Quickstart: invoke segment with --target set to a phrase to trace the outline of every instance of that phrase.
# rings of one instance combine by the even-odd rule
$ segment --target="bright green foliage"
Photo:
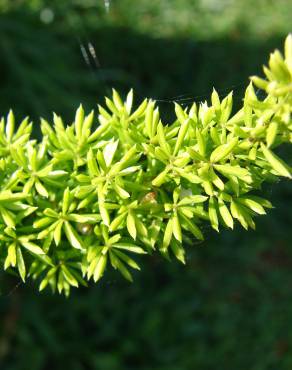
[[[217,232],[222,225],[233,229],[236,220],[246,229],[255,228],[254,217],[272,207],[269,201],[258,196],[257,192],[265,181],[275,181],[279,176],[291,178],[291,168],[273,152],[280,144],[292,142],[292,35],[285,41],[285,57],[276,50],[270,57],[269,66],[264,68],[266,80],[254,76],[246,91],[242,109],[232,116],[232,93],[220,101],[217,91],[213,91],[210,104],[205,102],[186,109],[175,103],[176,120],[170,124],[162,123],[156,103],[146,99],[133,110],[133,91],[128,92],[125,103],[114,89],[112,99],[106,98],[106,108],[99,106],[98,126],[92,112],[86,116],[82,107],[78,108],[73,124],[65,126],[60,117],[54,114],[54,125],[42,120],[41,125],[43,137],[41,143],[30,138],[32,125],[26,118],[16,131],[13,113],[9,113],[6,121],[2,118],[0,126],[0,260],[5,269],[17,270],[23,281],[29,276],[40,281],[40,291],[50,284],[52,289],[69,294],[71,286],[77,287],[92,278],[96,282],[101,278],[109,265],[120,271],[125,278],[132,280],[130,268],[139,269],[138,265],[130,255],[150,253],[157,250],[168,258],[172,255],[184,263],[184,247],[192,238],[203,239],[201,224],[208,221]],[[265,91],[265,98],[260,101],[253,86]]]

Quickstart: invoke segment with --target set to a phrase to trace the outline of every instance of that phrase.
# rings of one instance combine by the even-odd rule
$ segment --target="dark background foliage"
[[[73,291],[69,299],[45,293],[37,294],[37,287],[28,282],[25,286],[16,279],[1,272],[0,313],[0,368],[7,370],[86,370],[131,370],[206,370],[219,368],[234,370],[288,370],[292,368],[292,251],[291,247],[292,201],[291,183],[285,181],[263,188],[263,194],[271,199],[275,207],[268,216],[259,218],[256,232],[245,232],[238,226],[234,232],[224,231],[219,234],[205,228],[206,242],[194,244],[187,252],[187,266],[174,261],[170,263],[155,255],[141,260],[142,271],[136,275],[133,285],[123,281],[118,274],[109,271],[99,284]],[[19,118],[29,114],[35,121],[37,130],[39,115],[50,119],[53,111],[62,114],[68,123],[74,118],[74,111],[81,101],[87,109],[95,108],[113,86],[124,93],[133,86],[138,102],[145,96],[159,100],[165,118],[172,118],[173,100],[181,100],[183,104],[207,99],[214,85],[223,97],[230,90],[234,90],[235,106],[240,104],[249,75],[258,73],[273,48],[282,46],[285,35],[291,30],[292,6],[290,0],[156,0],[75,0],[71,1],[19,0],[0,0],[0,111],[5,115],[11,106]],[[291,163],[291,149],[282,152]]]

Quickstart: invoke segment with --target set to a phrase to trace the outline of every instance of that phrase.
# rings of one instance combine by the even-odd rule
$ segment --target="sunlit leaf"
[[[65,233],[72,247],[78,249],[83,250],[82,242],[76,232],[70,224],[69,222],[65,221],[64,223],[64,227]]]
[[[261,148],[265,157],[271,166],[279,175],[291,178],[291,172],[288,166],[274,153],[269,149],[262,143],[261,144]]]

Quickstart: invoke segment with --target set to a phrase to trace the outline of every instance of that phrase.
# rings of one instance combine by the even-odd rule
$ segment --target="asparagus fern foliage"
[[[133,110],[133,91],[129,92],[124,102],[114,89],[112,99],[105,98],[105,107],[99,106],[97,120],[92,112],[86,115],[81,105],[72,124],[67,125],[54,113],[53,124],[41,119],[42,140],[38,142],[31,137],[33,126],[27,117],[17,126],[12,111],[0,121],[0,262],[4,269],[19,274],[23,282],[29,277],[40,282],[40,291],[47,286],[68,295],[72,286],[77,287],[92,279],[96,282],[102,277],[109,266],[119,271],[127,280],[132,280],[131,270],[140,268],[133,258],[137,254],[150,254],[158,251],[168,259],[173,255],[184,264],[185,258],[185,246],[194,238],[203,239],[201,226],[208,222],[217,232],[222,227],[233,228],[237,222],[246,229],[255,227],[254,216],[265,214],[271,203],[257,195],[263,184],[284,177],[291,179],[291,167],[274,153],[279,145],[292,142],[292,35],[286,38],[284,57],[278,50],[271,54],[268,65],[264,69],[265,79],[254,76],[246,90],[242,108],[232,115],[232,92],[222,100],[214,89],[209,103],[193,104],[189,109],[175,104],[176,119],[169,124],[162,123],[155,101],[146,99]],[[254,87],[263,90],[265,98],[259,100]]]

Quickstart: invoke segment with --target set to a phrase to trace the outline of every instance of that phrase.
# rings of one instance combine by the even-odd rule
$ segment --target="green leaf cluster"
[[[162,122],[156,102],[146,98],[138,107],[133,107],[133,90],[129,92],[124,101],[114,89],[111,98],[105,98],[105,108],[99,105],[97,120],[93,111],[86,115],[82,106],[78,107],[73,124],[65,125],[58,115],[54,114],[53,124],[41,119],[42,140],[38,142],[31,137],[32,125],[27,118],[16,128],[13,112],[0,122],[0,261],[3,268],[19,274],[23,282],[28,276],[39,281],[41,290],[49,286],[55,291],[68,295],[71,287],[85,286],[90,278],[96,282],[103,276],[108,265],[117,270],[128,280],[132,280],[131,269],[140,269],[132,254],[149,254],[158,251],[167,258],[173,256],[185,263],[185,245],[192,242],[192,238],[203,239],[202,226],[207,222],[217,231],[222,227],[233,228],[236,221],[246,229],[255,227],[254,216],[265,214],[271,203],[258,195],[263,183],[276,180],[280,177],[291,178],[291,167],[274,153],[278,146],[292,141],[292,35],[286,38],[284,57],[278,50],[271,54],[268,67],[264,67],[265,79],[254,76],[246,90],[242,108],[237,113],[232,114],[232,92],[221,100],[217,92],[213,91],[210,102],[194,104],[189,109],[175,104],[175,121],[167,124]],[[255,86],[264,91],[264,98],[260,99],[255,91]]]

